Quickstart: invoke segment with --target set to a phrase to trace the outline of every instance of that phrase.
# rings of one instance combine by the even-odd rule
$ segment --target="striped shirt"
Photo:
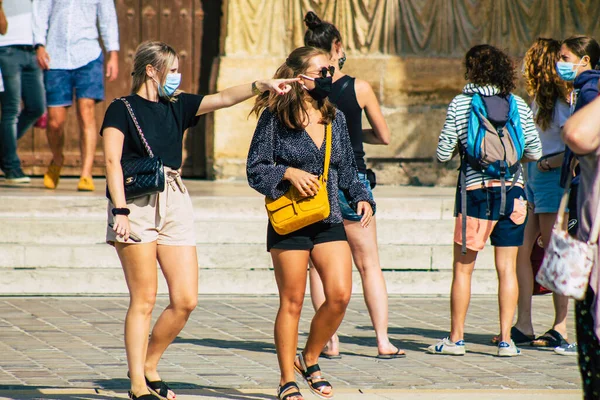
[[[480,86],[469,83],[464,88],[462,93],[454,98],[448,107],[446,120],[440,135],[437,148],[437,158],[441,163],[450,161],[457,147],[459,138],[464,147],[467,147],[468,124],[473,94],[477,93],[483,96],[491,96],[499,94],[500,90],[493,86]],[[535,161],[540,158],[542,154],[541,142],[535,124],[532,111],[522,98],[513,94],[517,104],[525,141],[524,156]],[[496,180],[483,174],[467,165],[466,186],[481,185]],[[523,184],[522,173],[517,182]]]

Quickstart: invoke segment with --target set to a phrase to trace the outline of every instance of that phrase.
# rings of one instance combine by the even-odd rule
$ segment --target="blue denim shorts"
[[[102,53],[97,59],[79,68],[71,70],[61,69],[51,69],[44,72],[44,81],[46,90],[47,106],[52,107],[71,106],[73,102],[73,90],[77,99],[85,98],[94,100],[98,102],[104,100],[104,58]]]
[[[560,185],[560,167],[547,172],[543,172],[538,169],[535,162],[526,163],[526,172],[527,176],[526,189],[526,195],[529,202],[533,207],[534,214],[547,213],[555,213],[558,211],[563,191]]]
[[[356,214],[355,210],[351,207],[343,191],[339,189],[339,203],[343,219],[351,221],[360,221],[363,216]],[[358,172],[359,180],[363,183],[367,190],[371,199],[373,199],[373,196],[369,181],[368,182],[366,174]]]

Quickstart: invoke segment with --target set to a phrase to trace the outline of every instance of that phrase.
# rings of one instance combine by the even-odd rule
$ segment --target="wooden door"
[[[120,42],[118,79],[113,82],[106,82],[106,100],[96,105],[96,118],[98,131],[101,126],[105,110],[112,99],[130,93],[133,59],[137,45],[146,40],[159,40],[170,44],[178,51],[180,70],[182,77],[181,90],[193,93],[207,93],[210,89],[210,66],[219,53],[221,12],[222,0],[115,0],[119,26]],[[183,175],[203,178],[207,177],[207,140],[210,144],[212,132],[207,132],[207,121],[203,118],[197,127],[189,130],[184,137],[184,160]],[[19,141],[18,151],[26,173],[36,175],[43,174],[52,157],[47,144],[45,129],[34,128]],[[68,118],[65,130],[65,164],[62,175],[79,176],[81,161],[79,147],[79,129],[74,106],[68,110]],[[94,169],[94,175],[104,176],[101,138],[97,146]]]

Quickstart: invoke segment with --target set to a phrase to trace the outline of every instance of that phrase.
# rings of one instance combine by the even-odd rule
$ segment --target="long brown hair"
[[[308,113],[304,99],[307,94],[305,89],[298,83],[293,83],[290,91],[284,95],[280,95],[267,91],[258,96],[254,106],[251,111],[258,116],[265,108],[277,115],[279,119],[286,127],[297,130],[303,130],[305,127],[304,121],[308,120]],[[294,50],[287,58],[285,62],[277,70],[274,76],[275,79],[287,79],[294,78],[301,74],[305,74],[309,66],[310,60],[316,56],[325,55],[328,59],[329,55],[326,51],[312,47],[301,47]],[[336,108],[326,99],[318,103],[322,118],[320,123],[325,124],[330,124],[335,117]]]
[[[524,75],[527,93],[533,98],[538,107],[537,115],[535,117],[535,122],[542,130],[546,130],[550,125],[552,120],[557,99],[567,100],[568,93],[570,92],[570,84],[559,78],[555,67],[560,58],[561,43],[557,40],[546,38],[538,38],[525,54],[524,63]]]

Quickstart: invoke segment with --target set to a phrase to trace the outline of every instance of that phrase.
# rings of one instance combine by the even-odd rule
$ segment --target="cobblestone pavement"
[[[449,303],[447,297],[390,297],[390,335],[394,343],[407,350],[407,359],[377,360],[374,335],[366,309],[360,296],[354,295],[340,330],[342,360],[320,360],[325,374],[339,392],[337,398],[408,399],[507,399],[508,393],[532,390],[518,399],[580,399],[580,381],[576,357],[557,356],[551,350],[524,348],[522,357],[507,359],[495,358],[495,347],[489,344],[491,336],[498,332],[496,296],[474,297],[468,315],[466,340],[469,353],[463,357],[434,356],[423,353],[426,347],[447,334],[449,323]],[[123,321],[128,303],[127,297],[0,297],[0,398],[52,398],[89,399],[121,397],[128,387],[126,360],[123,345]],[[159,369],[163,378],[180,392],[179,398],[271,399],[279,379],[272,330],[279,299],[271,296],[223,296],[203,296],[185,328],[165,355]],[[539,334],[549,328],[553,317],[552,298],[546,296],[534,298],[534,326]],[[307,298],[301,322],[300,342],[304,343],[313,313]],[[167,303],[167,298],[160,298],[154,313],[155,318]],[[569,337],[575,338],[571,314],[569,318]]]

